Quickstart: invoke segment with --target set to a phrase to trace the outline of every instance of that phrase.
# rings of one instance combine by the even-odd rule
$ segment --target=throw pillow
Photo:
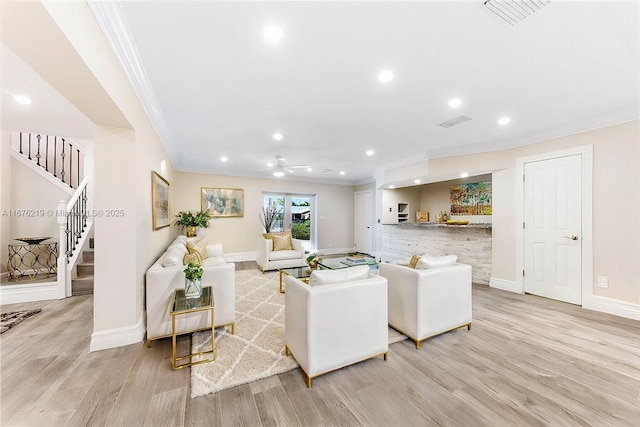
[[[195,253],[193,252],[198,252],[202,260],[208,258],[208,254],[206,244],[203,238],[196,240],[187,242],[186,246],[189,254]]]
[[[420,257],[420,258],[416,266],[417,269],[424,269],[441,267],[448,266],[456,264],[457,260],[457,255],[446,255],[448,256],[432,257]]]
[[[271,238],[273,242],[273,251],[286,250],[293,250],[291,239],[291,231],[287,230],[282,232],[276,233],[271,233]]]
[[[421,257],[417,255],[413,255],[408,265],[411,268],[417,268],[417,265]]]
[[[183,256],[183,252],[182,252],[177,248],[175,248],[166,252],[162,259],[161,264],[164,267],[172,267],[180,265],[180,261]]]
[[[193,262],[198,264],[202,264],[202,259],[199,253],[200,252],[194,251],[192,254],[186,253],[183,258],[183,264],[187,266],[189,262]]]
[[[335,283],[359,280],[365,279],[369,277],[370,268],[367,264],[366,265],[358,266],[335,270],[314,270],[311,274],[309,281],[309,286],[316,286]]]

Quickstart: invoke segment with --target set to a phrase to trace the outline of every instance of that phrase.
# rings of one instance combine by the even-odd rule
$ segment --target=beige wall
[[[7,210],[11,208],[11,160],[9,152],[10,132],[6,131],[2,131],[0,138],[0,210]],[[0,215],[0,272],[8,271],[6,266],[8,254],[8,250],[7,246],[10,242],[11,238],[11,217],[7,215]]]
[[[632,121],[625,123],[567,136],[510,150],[473,155],[433,159],[429,163],[429,172],[438,175],[457,173],[470,169],[478,169],[478,164],[484,169],[498,171],[493,173],[493,266],[492,277],[512,281],[516,280],[515,261],[516,244],[515,235],[515,160],[519,158],[584,145],[593,145],[593,210],[594,284],[598,275],[609,276],[610,282],[608,289],[594,287],[593,294],[636,304],[640,302],[640,229],[635,222],[629,222],[629,213],[640,212],[640,181],[636,173],[640,156],[640,121]]]
[[[209,228],[204,231],[207,241],[223,243],[225,253],[243,253],[256,251],[258,237],[262,231],[259,215],[262,204],[262,192],[276,192],[296,194],[316,194],[318,238],[318,249],[341,249],[353,247],[353,199],[354,187],[346,186],[292,181],[287,178],[280,180],[180,172],[176,172],[174,181],[171,186],[171,191],[174,195],[174,204],[171,210],[172,216],[179,211],[199,210],[201,206],[200,196],[202,187],[223,188],[235,188],[244,190],[244,217],[212,218]]]

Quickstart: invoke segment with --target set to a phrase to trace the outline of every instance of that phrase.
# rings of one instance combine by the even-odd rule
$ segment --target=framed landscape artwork
[[[244,214],[244,196],[243,189],[209,188],[202,187],[201,190],[201,210],[205,210],[210,209],[210,217],[242,217]]]
[[[478,182],[476,183],[453,185],[450,188],[450,199],[451,203],[450,210],[452,216],[457,215],[492,215],[492,182]]]
[[[169,211],[169,182],[154,171],[152,171],[152,227],[154,231],[170,226]]]

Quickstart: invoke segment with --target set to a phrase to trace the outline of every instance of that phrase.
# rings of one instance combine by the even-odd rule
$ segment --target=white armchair
[[[416,269],[394,264],[382,263],[379,267],[379,274],[388,280],[389,325],[415,341],[417,349],[421,348],[421,341],[451,330],[466,326],[470,331],[472,324],[472,301],[471,266],[457,263],[452,265],[425,269]]]
[[[256,259],[257,263],[263,272],[265,271],[286,268],[297,267],[306,265],[305,256],[305,252],[301,240],[291,238],[292,250],[283,250],[273,251],[273,240],[265,238],[261,236],[258,240]]]
[[[307,386],[311,387],[313,378],[348,365],[382,355],[386,361],[388,357],[387,288],[387,280],[379,276],[369,276],[369,266],[358,266],[340,270],[325,270],[313,272],[308,285],[290,275],[285,276],[286,285],[285,304],[285,351],[293,356],[305,373]],[[337,283],[333,280],[328,284],[314,285],[318,276],[333,276],[343,274],[342,281]]]

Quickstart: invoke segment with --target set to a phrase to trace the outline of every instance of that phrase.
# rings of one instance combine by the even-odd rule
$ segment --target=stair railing
[[[82,148],[69,139],[55,136],[44,135],[19,132],[16,150],[25,157],[37,166],[42,168],[58,179],[64,184],[74,189],[78,188],[81,182],[85,159],[86,154]]]
[[[81,253],[82,248],[86,241],[93,223],[92,199],[90,195],[92,187],[93,165],[93,157],[88,153],[85,157],[84,178],[79,184],[69,201],[59,201],[57,208],[57,221],[59,228],[59,243],[60,247],[57,266],[58,278],[58,292],[59,298],[72,296],[72,273]]]

